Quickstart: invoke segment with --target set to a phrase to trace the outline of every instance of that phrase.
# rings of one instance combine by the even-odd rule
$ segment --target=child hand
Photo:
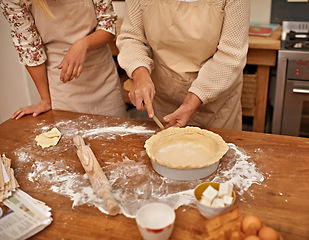
[[[40,102],[40,103],[24,107],[23,107],[19,109],[13,114],[11,118],[14,119],[19,119],[26,115],[30,114],[34,117],[38,116],[40,114],[48,111],[51,110],[51,104],[43,101]]]
[[[80,75],[82,71],[86,55],[87,48],[86,46],[86,42],[82,39],[81,39],[77,41],[72,45],[67,53],[61,63],[57,68],[63,70],[61,71],[60,80],[65,83],[68,81],[70,81],[74,78],[78,78]]]

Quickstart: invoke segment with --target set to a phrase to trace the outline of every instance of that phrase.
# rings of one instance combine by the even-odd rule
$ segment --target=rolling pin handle
[[[80,135],[76,135],[75,137],[74,135],[73,142],[74,144],[77,148],[81,148],[80,147],[85,145],[85,143],[83,139]]]

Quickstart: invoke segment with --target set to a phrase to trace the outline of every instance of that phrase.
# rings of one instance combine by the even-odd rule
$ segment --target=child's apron
[[[108,45],[101,48],[92,50],[87,52],[85,61],[82,72],[79,78],[70,81],[66,83],[60,82],[60,76],[61,70],[57,69],[71,45],[79,39],[93,32],[97,24],[96,14],[92,0],[50,0],[46,2],[55,16],[55,19],[46,17],[39,7],[32,5],[32,12],[38,32],[43,41],[48,59],[46,63],[52,105],[52,109],[64,110],[76,112],[114,116],[126,116],[125,107],[122,98],[121,87],[117,70]]]

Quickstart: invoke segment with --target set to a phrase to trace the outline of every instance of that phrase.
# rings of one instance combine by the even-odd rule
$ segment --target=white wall
[[[266,24],[270,23],[271,15],[271,0],[251,0],[251,1],[250,22],[255,23],[261,23]]]

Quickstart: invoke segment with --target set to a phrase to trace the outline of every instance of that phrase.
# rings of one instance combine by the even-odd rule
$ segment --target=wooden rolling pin
[[[81,162],[84,169],[87,174],[95,193],[102,198],[108,211],[110,215],[114,216],[120,213],[120,208],[112,193],[112,188],[107,178],[97,160],[95,156],[90,147],[86,145],[82,137],[77,135],[73,138],[73,142],[77,149],[77,154]]]
[[[124,82],[123,87],[124,89],[129,92],[132,90],[133,86],[133,81],[132,79],[128,79]],[[153,119],[158,126],[162,129],[164,129],[164,126],[163,125],[158,118],[154,115],[153,114]]]

